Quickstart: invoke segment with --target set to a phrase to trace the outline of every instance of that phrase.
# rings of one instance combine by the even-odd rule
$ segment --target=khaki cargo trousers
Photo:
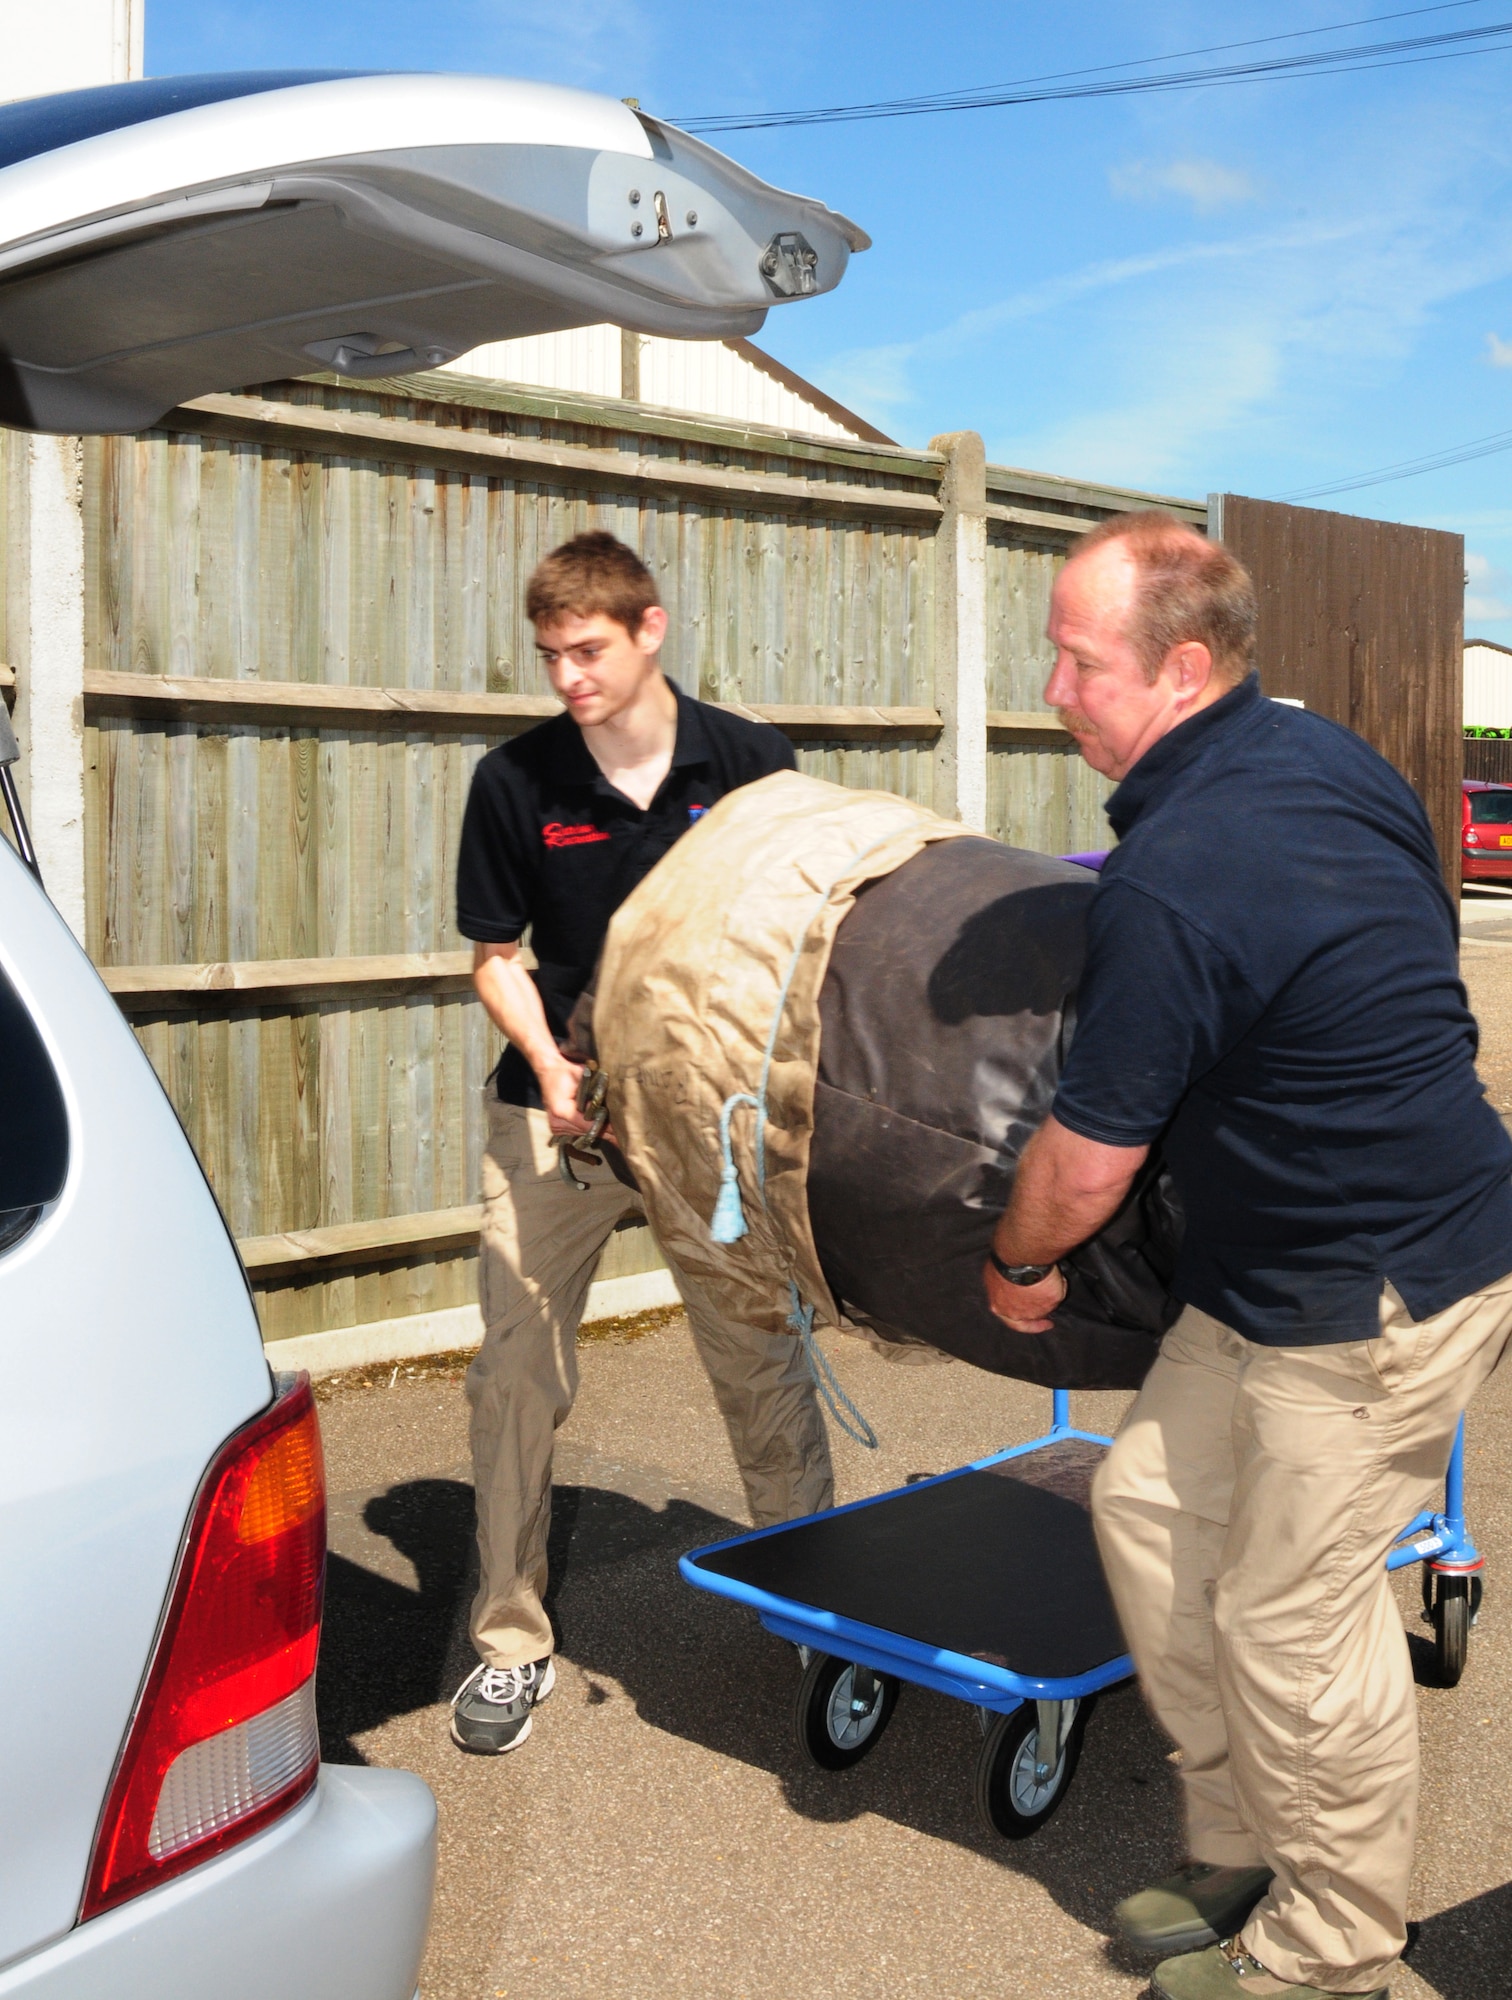
[[[1388,1285],[1376,1340],[1301,1348],[1261,1347],[1190,1306],[1172,1328],[1093,1485],[1093,1514],[1104,1565],[1147,1700],[1179,1748],[1190,1857],[1217,1865],[1268,1865],[1275,1881],[1242,1933],[1245,1946],[1275,1977],[1343,1993],[1379,1988],[1402,1949],[1416,1828],[1418,1773],[1417,1715],[1408,1646],[1383,1561],[1402,1528],[1421,1510],[1438,1507],[1458,1416],[1501,1358],[1512,1328],[1512,1276],[1417,1324]]]
[[[554,1434],[571,1410],[578,1387],[577,1331],[601,1251],[619,1221],[645,1218],[640,1198],[602,1165],[577,1168],[590,1190],[581,1193],[563,1183],[545,1112],[500,1103],[487,1091],[488,1141],[483,1164],[484,1213],[480,1243],[480,1301],[486,1334],[467,1376],[481,1574],[470,1629],[481,1659],[503,1669],[550,1655],[554,1639],[544,1607]],[[828,1440],[814,1385],[798,1340],[722,1321],[681,1274],[674,1274],[740,1470],[755,1526],[773,1525],[832,1505],[833,1485]]]

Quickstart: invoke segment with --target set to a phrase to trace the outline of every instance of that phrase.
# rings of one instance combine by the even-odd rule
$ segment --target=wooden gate
[[[1259,661],[1266,694],[1293,698],[1355,730],[1407,777],[1427,808],[1451,893],[1458,894],[1461,811],[1464,544],[1455,534],[1225,494],[1209,498],[1209,531],[1251,569],[1259,596]]]

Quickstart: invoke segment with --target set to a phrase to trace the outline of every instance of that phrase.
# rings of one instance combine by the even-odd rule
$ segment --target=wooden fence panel
[[[536,696],[548,692],[522,608],[524,580],[541,555],[577,530],[602,525],[642,548],[673,617],[668,668],[705,698],[737,702],[906,707],[931,650],[932,523],[833,517],[656,491],[621,492],[292,448],[282,443],[177,430],[98,442],[87,619],[90,669],[115,674]],[[326,728],[122,716],[93,716],[88,733],[90,949],[104,968],[445,952],[463,947],[451,909],[454,858],[471,770],[497,732],[420,727]],[[254,1238],[463,1207],[477,1199],[482,1131],[477,1094],[498,1052],[497,1037],[468,992],[200,1004],[133,1016],[239,1238]],[[465,1247],[257,1276],[269,1339],[467,1303],[473,1295],[472,1252]],[[931,736],[913,741],[806,741],[801,762],[829,778],[931,798]],[[498,433],[499,414],[305,386],[288,392],[312,416],[327,406]],[[639,1230],[618,1237],[603,1263],[607,1276],[655,1267],[654,1246]],[[531,420],[514,428],[558,445],[583,442],[584,427]],[[709,458],[662,437],[651,455]],[[850,470],[825,465],[826,482],[844,483]]]
[[[1455,893],[1459,882],[1464,559],[1461,535],[1227,495],[1210,502],[1210,530],[1246,564],[1255,578],[1260,606],[1259,656],[1265,693],[1296,698],[1358,732],[1407,777],[1428,810],[1446,879]]]
[[[1047,713],[1045,733],[1037,737],[1018,730],[1010,741],[1002,732],[989,732],[987,830],[997,839],[1051,853],[1083,852],[1108,846],[1111,838],[1102,807],[1113,786],[1085,764],[1070,738],[1055,728]],[[1065,557],[1066,543],[1058,537],[1026,540],[1024,531],[992,523],[988,540],[988,710],[1029,715],[1044,709],[1043,689],[1054,661],[1046,635],[1051,587]]]
[[[86,585],[89,944],[171,1094],[250,1262],[270,1340],[470,1303],[482,1135],[478,1093],[499,1045],[470,989],[451,904],[455,854],[471,770],[492,741],[535,720],[547,691],[523,609],[524,580],[542,555],[579,529],[603,526],[642,550],[671,616],[668,671],[704,699],[783,710],[804,770],[933,803],[940,723],[935,696],[939,456],[808,440],[436,376],[356,388],[320,380],[201,400],[153,433],[89,445]],[[988,469],[989,830],[1051,852],[1103,844],[1100,784],[1040,710],[1047,591],[1070,534],[1142,496]],[[599,1274],[629,1275],[656,1265],[647,1231],[616,1236]]]
[[[1464,778],[1502,784],[1512,784],[1512,739],[1465,737],[1463,745],[1463,760],[1462,773]]]

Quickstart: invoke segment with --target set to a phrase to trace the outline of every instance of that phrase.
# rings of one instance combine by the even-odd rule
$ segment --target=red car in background
[[[1462,783],[1463,816],[1462,837],[1462,871],[1465,882],[1512,882],[1512,786],[1466,779]]]

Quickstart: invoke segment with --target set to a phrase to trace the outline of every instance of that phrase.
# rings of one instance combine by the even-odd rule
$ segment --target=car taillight
[[[81,1913],[85,1920],[174,1876],[264,1826],[310,1790],[319,1768],[314,1695],[326,1542],[324,1473],[318,1422],[308,1377],[301,1375],[292,1387],[220,1450],[201,1487],[155,1652],[102,1815]]]
[[[1466,846],[1474,846],[1479,844],[1479,837],[1473,827],[1466,827],[1464,834],[1464,841]]]

